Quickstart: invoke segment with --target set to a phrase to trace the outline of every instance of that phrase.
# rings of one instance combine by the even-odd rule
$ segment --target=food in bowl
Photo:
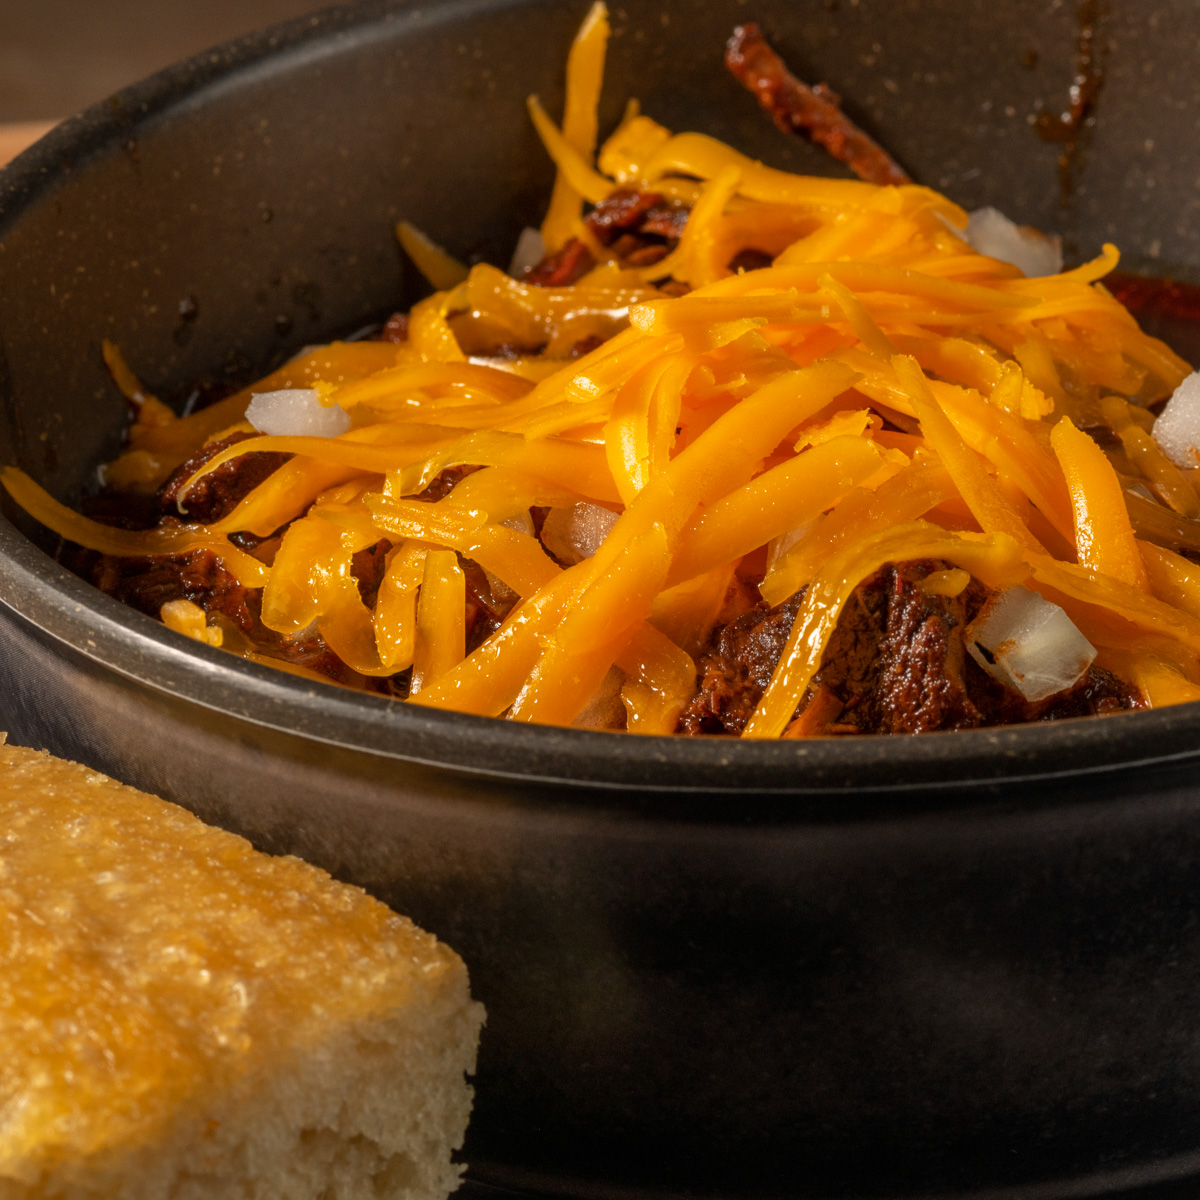
[[[314,1198],[335,1195],[442,1199],[458,1185],[462,1167],[451,1160],[462,1141],[473,1097],[463,1074],[473,1071],[483,1009],[470,999],[466,969],[456,953],[361,891],[295,858],[274,858],[176,807],[76,764],[5,743],[0,733],[0,1030],[5,1050],[0,1069],[0,1194],[10,1200],[50,1196],[136,1200],[254,1195]]]
[[[4,485],[33,515],[87,552],[76,562],[100,587],[189,635],[259,661],[419,704],[517,720],[656,734],[718,734],[765,738],[950,730],[1165,705],[1200,696],[1200,538],[1189,365],[1140,328],[1100,282],[1119,260],[1111,245],[1094,261],[1063,272],[1054,243],[989,211],[969,215],[939,193],[908,183],[805,177],[771,169],[700,133],[674,134],[633,107],[593,158],[607,21],[597,6],[572,46],[562,128],[531,99],[531,116],[559,172],[543,227],[524,236],[508,272],[483,263],[467,270],[405,226],[400,240],[439,290],[369,340],[314,348],[248,390],[182,419],[147,395],[112,347],[109,364],[137,410],[127,452],[106,470],[109,493],[157,495],[152,528],[120,528],[70,512],[14,469]]]

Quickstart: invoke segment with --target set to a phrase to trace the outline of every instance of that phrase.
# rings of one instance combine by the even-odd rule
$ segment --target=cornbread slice
[[[262,1200],[445,1197],[459,1181],[450,1153],[461,1145],[472,1098],[463,1074],[472,1070],[484,1010],[470,999],[466,969],[454,952],[378,902],[294,858],[272,858],[172,805],[47,754],[6,746],[0,733],[0,1200]]]

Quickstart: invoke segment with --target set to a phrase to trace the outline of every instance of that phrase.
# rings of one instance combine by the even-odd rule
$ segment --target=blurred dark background
[[[211,46],[262,27],[328,6],[318,0],[0,0],[0,124],[40,121],[69,116],[142,77]]]

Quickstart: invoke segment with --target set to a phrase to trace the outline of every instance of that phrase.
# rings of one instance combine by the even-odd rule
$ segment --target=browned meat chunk
[[[825,84],[810,87],[791,74],[781,58],[768,44],[756,23],[736,27],[727,45],[725,60],[727,68],[753,94],[783,132],[803,135],[824,149],[836,160],[845,164],[865,181],[882,185],[898,185],[912,182],[906,172],[872,139],[841,111],[839,97]]]
[[[952,598],[927,594],[919,584],[933,570],[943,569],[944,563],[906,563],[883,572],[888,593],[886,629],[880,647],[879,673],[870,722],[873,731],[893,733],[921,733],[941,729],[963,729],[979,725],[982,717],[968,695],[964,674],[965,653],[960,631],[967,621],[968,592]]]
[[[711,650],[699,661],[700,679],[698,692],[680,718],[678,732],[691,735],[724,733],[740,734],[754,711],[778,663],[803,597],[799,594],[775,609],[767,610],[765,605],[746,613],[714,632]]]
[[[402,343],[408,341],[409,319],[408,313],[398,312],[390,317],[384,325],[380,335],[380,340],[395,343]]]
[[[556,252],[548,256],[530,270],[525,277],[525,282],[545,287],[566,287],[576,282],[596,264],[591,253],[583,243],[575,238],[571,238]]]
[[[632,231],[640,231],[649,212],[664,203],[664,198],[657,193],[641,192],[636,189],[622,187],[615,190],[595,207],[585,220],[585,224],[601,243],[607,246],[612,245],[620,234]]]
[[[243,455],[223,464],[197,482],[187,493],[183,503],[185,520],[209,525],[228,515],[244,497],[287,461],[290,455],[271,452],[257,452]],[[174,471],[159,491],[159,505],[164,514],[179,515],[177,504],[182,488],[195,473],[225,449],[255,435],[239,432],[220,440],[207,443],[189,459]]]
[[[648,210],[637,231],[644,236],[655,236],[664,238],[673,243],[681,238],[691,210],[682,204],[661,201]]]
[[[351,561],[351,571],[357,583],[362,600],[368,608],[374,608],[386,569],[386,555],[392,543],[384,538],[372,546],[354,554]]]
[[[844,609],[809,694],[822,697],[824,710],[839,709],[836,726],[827,719],[811,722],[823,731],[846,733],[920,733],[1112,713],[1142,706],[1139,693],[1101,668],[1093,667],[1073,689],[1033,704],[988,677],[964,652],[962,629],[980,610],[989,593],[975,580],[956,598],[928,594],[921,585],[929,574],[946,566],[933,560],[887,566],[857,588]],[[715,631],[709,651],[701,658],[699,690],[681,717],[678,732],[686,734],[740,734],[756,707],[778,663],[802,599],[799,594],[775,609],[757,608]]]
[[[480,469],[477,465],[460,465],[443,469],[425,488],[413,498],[422,501],[436,502],[446,497],[462,479]]]
[[[102,555],[92,567],[92,581],[101,591],[157,619],[164,603],[182,599],[189,600],[209,612],[222,612],[241,629],[248,632],[255,626],[256,619],[248,604],[249,591],[240,585],[232,575],[222,567],[210,550],[199,550],[178,558],[120,558]]]
[[[483,568],[473,561],[460,556],[459,561],[465,575],[466,591],[466,652],[470,654],[497,630],[513,607],[517,598],[514,592],[497,597]]]

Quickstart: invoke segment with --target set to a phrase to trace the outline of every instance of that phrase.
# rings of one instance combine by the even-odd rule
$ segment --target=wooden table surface
[[[54,121],[30,121],[0,125],[0,165],[5,164],[53,127]]]

